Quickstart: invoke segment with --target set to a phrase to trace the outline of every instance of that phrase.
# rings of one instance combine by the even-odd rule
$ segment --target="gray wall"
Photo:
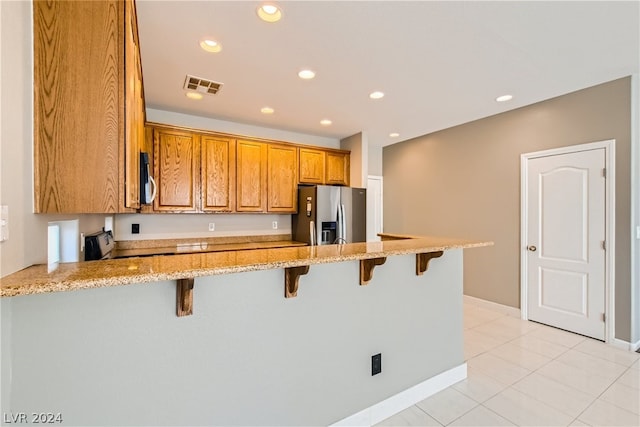
[[[393,256],[375,270],[369,286],[359,286],[359,263],[354,261],[311,266],[309,274],[301,277],[297,298],[285,299],[283,269],[197,278],[194,286],[194,315],[181,318],[175,316],[175,283],[164,282],[10,298],[2,298],[2,338],[11,341],[9,351],[2,353],[3,364],[10,363],[11,378],[2,375],[3,392],[10,388],[11,405],[3,405],[2,412],[62,412],[67,425],[327,425],[353,414],[433,376],[463,364],[462,317],[462,250],[453,250],[432,261],[424,276],[415,276],[415,255]],[[371,355],[382,352],[383,373],[371,377]]]
[[[465,262],[465,294],[515,307],[520,303],[519,265],[520,249],[520,154],[529,152],[609,139],[616,139],[616,216],[615,220],[616,240],[615,292],[616,338],[630,342],[631,313],[630,202],[631,78],[624,78],[529,106],[465,124],[383,148],[384,193],[384,229],[415,234],[443,235],[495,241],[495,246],[488,250],[471,252]]]

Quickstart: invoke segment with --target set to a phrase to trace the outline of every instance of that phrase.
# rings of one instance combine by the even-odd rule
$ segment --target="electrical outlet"
[[[272,224],[272,229],[278,229],[278,223],[277,221],[273,221]]]
[[[134,234],[139,234],[140,232],[140,225],[136,223],[133,223],[131,226],[131,233]]]
[[[211,231],[215,231],[215,223],[212,223],[212,222],[208,224],[208,230]]]
[[[0,208],[0,242],[5,241],[9,239],[9,224],[8,205],[2,205]]]
[[[381,353],[372,356],[371,359],[371,375],[373,376],[378,374],[381,373],[382,369],[381,364]]]

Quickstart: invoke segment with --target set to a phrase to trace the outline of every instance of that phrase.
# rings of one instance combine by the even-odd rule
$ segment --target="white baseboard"
[[[465,303],[479,307],[501,312],[512,317],[521,318],[521,309],[501,304],[467,295],[463,295],[464,301]]]
[[[435,376],[423,382],[375,404],[372,406],[332,424],[332,426],[372,426],[400,412],[450,386],[467,378],[467,363],[463,364]]]
[[[637,351],[640,347],[640,341],[634,342],[636,343],[631,343],[626,341],[615,338],[611,341],[610,345],[620,349],[629,351],[633,352]]]

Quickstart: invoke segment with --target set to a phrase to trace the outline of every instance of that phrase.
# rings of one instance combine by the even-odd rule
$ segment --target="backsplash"
[[[256,235],[283,234],[291,234],[291,215],[263,214],[120,214],[115,216],[114,235],[116,241],[169,239],[213,237]],[[132,234],[132,224],[139,224],[139,234]],[[209,226],[213,222],[215,230],[209,232]],[[278,228],[273,228],[275,221]]]

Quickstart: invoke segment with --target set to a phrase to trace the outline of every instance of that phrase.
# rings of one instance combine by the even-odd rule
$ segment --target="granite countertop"
[[[225,251],[245,250],[266,249],[286,247],[306,246],[306,243],[289,240],[278,240],[276,241],[250,242],[224,243],[211,243],[205,242],[187,243],[178,243],[171,246],[137,247],[122,248],[123,244],[118,246],[112,252],[112,258],[120,258],[142,256],[165,255],[172,255],[190,253],[218,252]]]
[[[267,249],[241,250],[127,258],[61,264],[53,266],[35,265],[0,279],[0,297],[8,297],[41,293],[66,291],[169,280],[185,279],[206,276],[338,262],[385,257],[391,255],[399,255],[434,252],[452,249],[491,246],[492,242],[467,240],[437,237],[418,237],[376,242],[315,246],[284,247]]]

